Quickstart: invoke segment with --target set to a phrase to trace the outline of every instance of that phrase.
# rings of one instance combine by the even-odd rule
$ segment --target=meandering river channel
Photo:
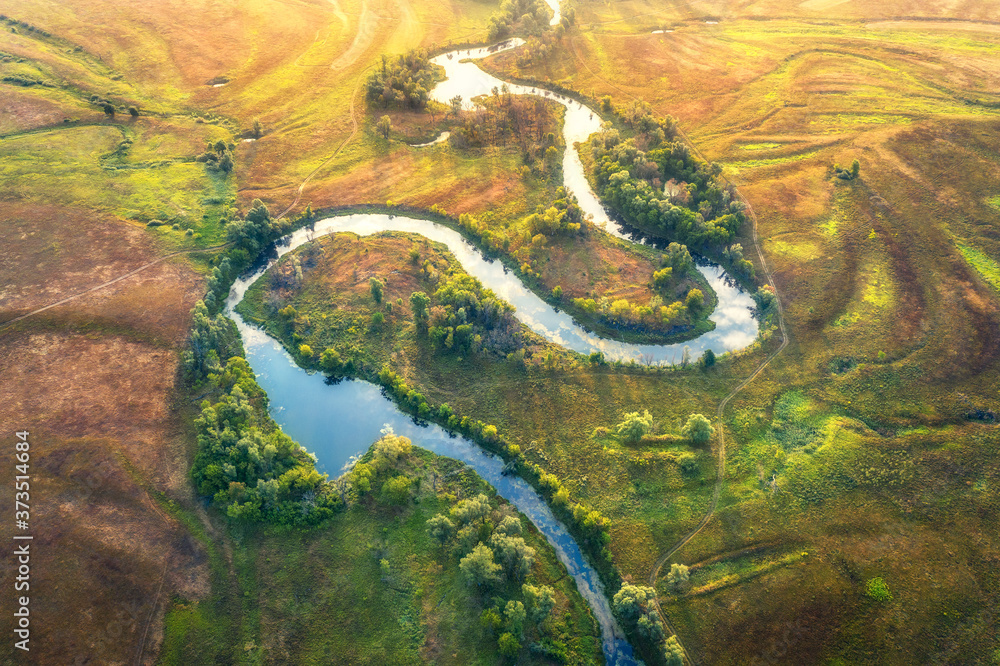
[[[317,456],[319,469],[335,475],[378,438],[385,423],[423,448],[463,461],[496,488],[497,492],[530,518],[551,543],[599,621],[607,663],[624,666],[636,664],[632,650],[615,621],[597,575],[584,557],[579,547],[539,495],[523,479],[502,475],[503,462],[464,438],[452,436],[437,425],[421,426],[399,411],[375,385],[360,380],[328,384],[322,376],[302,370],[273,338],[248,324],[233,310],[249,288],[277,259],[237,280],[226,303],[226,311],[236,322],[246,347],[247,357],[270,401],[271,414],[284,431]],[[718,295],[718,306],[711,317],[716,329],[685,343],[669,345],[637,345],[602,338],[579,327],[569,316],[550,307],[497,262],[487,260],[455,230],[428,220],[377,214],[358,214],[320,220],[311,228],[298,230],[282,239],[277,247],[279,257],[322,234],[347,231],[363,235],[385,231],[402,231],[416,233],[445,244],[467,271],[516,308],[516,316],[528,327],[553,342],[582,353],[602,351],[608,359],[668,363],[680,361],[686,346],[696,356],[708,348],[718,353],[743,349],[757,337],[757,323],[752,314],[753,300],[715,264],[698,266]],[[563,133],[566,146],[563,165],[565,184],[597,224],[620,238],[632,239],[628,231],[609,217],[588,183],[575,145],[600,129],[601,118],[585,105],[564,96],[535,87],[507,84],[512,93],[537,95],[553,99],[567,107]],[[498,47],[457,51],[436,57],[433,61],[445,68],[448,78],[431,91],[432,98],[446,102],[459,94],[468,106],[472,99],[506,83],[479,69],[471,60],[521,45],[521,40],[512,40]]]

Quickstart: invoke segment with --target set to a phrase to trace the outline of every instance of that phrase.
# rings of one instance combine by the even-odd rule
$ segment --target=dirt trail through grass
[[[672,556],[693,539],[709,523],[717,508],[724,479],[726,458],[723,417],[725,409],[731,400],[745,388],[768,367],[771,362],[787,347],[789,340],[780,300],[777,296],[776,286],[760,245],[757,218],[752,208],[737,188],[738,195],[747,205],[753,224],[753,242],[768,284],[775,290],[778,322],[782,340],[778,348],[763,361],[752,374],[745,379],[723,398],[718,407],[716,414],[718,434],[718,457],[717,478],[714,486],[711,504],[702,519],[695,528],[681,538],[656,561],[648,577],[648,585],[654,588],[657,579],[662,568]],[[657,598],[657,609],[666,627],[677,639],[688,663],[692,665],[696,663],[682,643],[679,636],[660,606]],[[688,145],[694,147],[689,140]]]
[[[350,113],[352,125],[352,132],[340,145],[332,155],[325,160],[310,173],[297,188],[296,196],[292,203],[283,211],[278,215],[276,219],[281,219],[293,209],[299,202],[305,187],[312,178],[324,167],[340,153],[343,149],[354,137],[357,133],[359,126],[355,109],[357,96],[366,68],[359,75],[356,85],[352,94],[350,109]]]
[[[369,46],[373,39],[378,21],[378,17],[368,9],[368,1],[363,1],[360,15],[358,19],[356,34],[351,46],[330,65],[330,69],[342,70],[351,66]]]

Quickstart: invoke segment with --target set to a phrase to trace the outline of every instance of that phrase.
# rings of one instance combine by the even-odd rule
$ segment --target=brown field
[[[163,633],[163,617],[173,594],[198,599],[209,592],[204,549],[164,506],[164,500],[192,502],[187,476],[190,442],[176,404],[177,351],[186,338],[189,310],[203,289],[200,278],[185,264],[167,261],[123,281],[0,330],[0,397],[4,424],[31,432],[32,617],[38,630],[32,634],[34,663],[65,663],[77,659],[96,659],[104,663],[155,663]],[[2,317],[5,321],[128,272],[157,258],[159,253],[147,232],[120,220],[71,208],[14,205],[6,207],[1,228],[4,242]],[[3,495],[13,502],[12,485],[4,484]]]

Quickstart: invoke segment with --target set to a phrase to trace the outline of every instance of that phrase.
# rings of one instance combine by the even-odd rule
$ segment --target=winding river
[[[539,495],[523,479],[502,475],[503,462],[462,437],[455,437],[436,425],[418,425],[394,406],[375,385],[362,381],[345,381],[334,384],[297,366],[278,342],[259,329],[249,326],[234,310],[249,288],[278,258],[274,257],[267,265],[236,281],[226,303],[226,312],[234,319],[244,340],[248,360],[269,397],[272,415],[285,432],[317,456],[320,471],[337,474],[379,437],[386,423],[421,447],[463,461],[496,488],[497,492],[529,517],[550,542],[594,612],[601,629],[607,664],[628,666],[636,664],[632,650],[615,621],[598,576],[585,559],[579,547]],[[713,263],[698,266],[720,299],[712,318],[717,328],[689,342],[670,345],[636,345],[601,338],[580,328],[569,316],[550,307],[497,262],[487,260],[455,230],[428,220],[378,214],[359,214],[325,219],[282,238],[276,248],[279,257],[320,235],[348,231],[363,235],[386,231],[412,232],[445,244],[467,271],[516,308],[518,320],[550,341],[582,353],[601,351],[611,360],[639,360],[649,363],[672,363],[681,360],[686,346],[695,356],[709,348],[718,354],[747,347],[757,336],[757,323],[752,314],[753,301]],[[618,237],[632,239],[627,230],[610,218],[589,186],[575,144],[601,128],[599,116],[581,103],[543,89],[508,84],[514,94],[529,94],[552,98],[567,108],[563,132],[566,145],[563,166],[566,185],[597,224]],[[468,106],[473,98],[505,83],[481,70],[471,60],[518,46],[521,40],[511,40],[497,48],[456,51],[433,59],[444,68],[448,77],[431,91],[432,98],[445,102],[459,94]],[[547,2],[557,10],[553,23],[559,20],[557,0]]]

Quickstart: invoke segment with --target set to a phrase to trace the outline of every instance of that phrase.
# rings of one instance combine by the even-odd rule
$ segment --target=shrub
[[[498,646],[502,655],[512,658],[517,656],[521,646],[519,640],[512,634],[508,632],[501,635],[498,640]]]
[[[676,592],[681,592],[689,585],[689,568],[685,565],[673,563],[666,579],[669,588]]]
[[[684,662],[684,655],[683,650],[675,636],[671,636],[664,642],[664,658],[667,666],[683,666]]]
[[[632,443],[636,443],[649,433],[652,427],[652,417],[648,410],[644,410],[642,414],[638,412],[626,413],[623,421],[616,428],[617,433],[625,442]]]
[[[892,601],[893,596],[884,580],[880,577],[876,577],[868,580],[865,586],[865,595],[882,604]]]
[[[389,504],[396,505],[401,505],[406,503],[410,498],[411,479],[403,474],[389,479],[384,483],[381,492],[383,501]]]
[[[481,543],[473,548],[472,552],[461,559],[460,568],[467,581],[479,587],[492,585],[499,582],[502,567],[494,562],[494,552],[487,546]]]
[[[682,429],[682,435],[694,444],[702,444],[708,442],[714,434],[714,429],[708,419],[703,414],[691,414]]]
[[[428,533],[443,546],[450,540],[455,531],[455,524],[446,516],[442,514],[438,514],[427,520],[427,525]]]
[[[378,304],[382,303],[383,298],[384,283],[375,277],[371,277],[369,280],[371,294],[374,300]]]
[[[685,306],[692,312],[699,312],[704,304],[704,296],[702,291],[696,288],[692,288],[688,293],[685,299]]]

